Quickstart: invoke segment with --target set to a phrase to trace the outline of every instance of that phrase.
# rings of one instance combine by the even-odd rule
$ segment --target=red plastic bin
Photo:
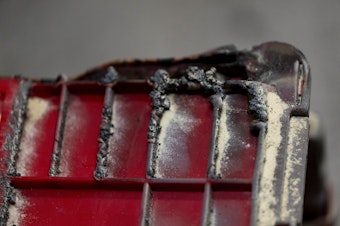
[[[308,141],[308,121],[310,80],[307,64],[302,54],[293,47],[279,43],[268,43],[247,51],[238,51],[229,47],[195,57],[157,61],[115,62],[94,69],[70,81],[61,76],[55,81],[32,80],[25,78],[9,78],[0,80],[0,100],[1,118],[0,149],[1,194],[0,225],[220,225],[285,225],[302,222],[302,199],[296,198],[303,195],[305,165]],[[282,137],[278,140],[273,136],[278,134]]]

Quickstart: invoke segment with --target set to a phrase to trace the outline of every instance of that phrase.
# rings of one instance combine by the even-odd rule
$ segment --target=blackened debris
[[[53,153],[51,157],[51,162],[55,164],[51,164],[54,166],[49,169],[49,175],[52,176],[56,176],[60,174],[59,163],[60,165],[60,160],[61,156],[60,158],[61,153],[60,152],[56,153]]]
[[[162,68],[168,71],[173,76],[182,74],[188,66],[194,65],[198,65],[202,68],[206,69],[212,67],[219,68],[222,72],[234,71],[234,67],[232,65],[239,61],[239,55],[243,54],[243,51],[238,51],[233,45],[228,45],[205,52],[200,54],[182,58],[171,58],[149,59],[143,60],[139,59],[135,59],[124,61],[117,61],[102,65],[100,67],[96,67],[90,70],[74,79],[75,80],[100,81],[98,79],[107,73],[107,66],[113,66],[124,78],[131,79],[148,79],[153,76],[158,69]],[[237,75],[239,78],[239,74],[235,73],[231,73],[227,76],[232,76]]]
[[[209,91],[215,93],[222,93],[223,88],[222,86],[222,82],[216,79],[216,70],[215,68],[211,68],[210,70],[205,71],[196,67],[188,67],[187,72],[186,70],[187,75],[186,78],[191,82],[192,82],[196,83],[200,85],[204,91]]]
[[[110,66],[109,68],[108,66],[107,72],[104,76],[100,77],[99,76],[99,80],[98,82],[102,84],[109,84],[115,82],[118,78],[118,74],[116,70],[115,71],[114,67]]]
[[[20,87],[18,92],[15,98],[13,106],[10,115],[9,121],[9,125],[10,131],[7,133],[4,144],[4,150],[9,152],[9,156],[7,174],[11,176],[21,176],[17,171],[16,163],[20,149],[20,142],[23,131],[24,121],[25,119],[28,100],[28,96],[31,85],[31,81],[25,80],[20,80]]]
[[[253,118],[255,120],[261,122],[267,122],[268,118],[266,101],[266,97],[264,88],[258,83],[254,82],[246,82],[245,84],[249,97],[249,112]]]
[[[2,176],[0,179],[0,184],[2,192],[2,202],[0,208],[0,226],[6,226],[9,218],[9,209],[11,205],[15,205],[16,199],[16,194],[13,187],[11,186],[9,178]]]
[[[150,80],[154,85],[154,90],[150,93],[150,97],[153,99],[151,117],[149,123],[149,129],[147,135],[148,140],[150,147],[151,145],[152,161],[151,166],[148,171],[149,176],[154,176],[155,172],[154,167],[155,165],[154,156],[156,156],[159,148],[158,137],[161,130],[160,121],[162,116],[165,111],[170,109],[170,101],[167,96],[167,91],[171,80],[168,73],[163,70],[158,70],[155,74]]]
[[[168,98],[166,93],[167,93],[169,85],[171,80],[168,73],[166,71],[162,70],[158,70],[152,78],[151,76],[151,81],[154,85],[154,90],[150,93],[150,97],[154,100],[153,101],[152,105],[153,109],[151,113],[151,118],[149,122],[149,130],[147,136],[150,143],[152,143],[156,142],[158,134],[159,134],[160,130],[160,125],[159,127],[161,117],[165,111],[170,109],[170,101]]]
[[[61,151],[57,151],[59,152],[53,152],[51,158],[52,165],[50,169],[49,170],[49,175],[51,176],[55,176],[59,175],[61,171],[60,170],[59,168],[61,156]],[[56,140],[57,143],[58,141],[58,146],[60,146],[60,148],[62,144],[62,140]]]
[[[215,164],[219,153],[216,150],[218,136],[218,132],[221,114],[221,109],[224,93],[225,92],[246,92],[249,97],[249,113],[255,122],[267,122],[268,118],[266,100],[266,90],[262,83],[250,81],[237,81],[233,80],[221,81],[216,78],[217,73],[215,67],[208,70],[199,69],[201,68],[194,66],[187,68],[185,73],[180,78],[172,78],[166,70],[158,70],[153,77],[151,77],[150,82],[153,83],[154,89],[150,95],[153,100],[152,107],[151,118],[149,122],[148,140],[149,144],[149,153],[150,157],[148,171],[148,176],[154,177],[155,173],[156,160],[158,156],[159,148],[160,144],[158,140],[158,137],[162,129],[160,125],[161,119],[165,111],[170,110],[170,102],[168,98],[168,93],[172,93],[181,90],[200,90],[205,94],[211,95],[210,101],[213,106],[214,112],[213,140],[211,146],[212,153],[211,160],[209,167],[209,176],[215,175],[216,168]]]
[[[113,128],[112,119],[113,109],[112,111],[113,101],[113,93],[111,88],[107,86],[106,90],[104,104],[102,111],[102,119],[100,129],[100,135],[98,141],[98,146],[99,152],[98,150],[97,158],[96,169],[94,173],[94,178],[98,180],[101,180],[107,177],[108,172],[107,168],[108,158],[108,154],[109,142],[110,138],[113,134],[112,130]]]
[[[180,89],[198,89],[203,91],[204,93],[217,94],[221,97],[223,90],[223,83],[216,79],[216,69],[212,68],[206,71],[197,67],[188,67],[185,73],[179,79],[171,78],[168,72],[164,70],[158,70],[153,77],[150,78],[150,82],[153,83],[154,88],[150,95],[153,100],[152,105],[153,109],[151,113],[151,117],[149,123],[149,128],[147,136],[149,144],[149,153],[151,156],[148,169],[148,176],[154,177],[155,173],[155,167],[160,145],[158,138],[161,131],[160,121],[165,111],[170,110],[170,101],[168,97],[168,93],[176,92]]]
[[[104,103],[102,111],[102,119],[100,129],[100,134],[98,140],[98,151],[96,159],[96,168],[94,174],[94,178],[97,180],[101,180],[108,176],[108,171],[107,167],[108,161],[108,156],[109,142],[110,138],[113,134],[112,128],[113,129],[112,119],[113,109],[112,111],[113,103],[113,92],[109,85],[114,83],[118,78],[118,74],[116,70],[111,66],[109,66],[106,75],[100,78],[99,82],[107,85],[106,90]]]
[[[165,93],[166,92],[171,81],[170,77],[167,71],[163,70],[159,69],[161,70],[156,71],[155,75],[154,76],[150,78],[150,80],[154,85],[154,90],[156,90],[160,92]]]

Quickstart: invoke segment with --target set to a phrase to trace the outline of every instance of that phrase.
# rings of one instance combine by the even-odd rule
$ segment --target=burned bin
[[[310,82],[309,67],[302,53],[290,45],[274,42],[260,45],[249,51],[240,51],[231,45],[199,55],[180,59],[140,60],[112,62],[90,70],[70,80],[65,76],[60,76],[55,80],[36,80],[20,77],[3,77],[0,82],[1,112],[0,128],[1,156],[1,225],[236,225],[300,225],[303,220],[303,206],[306,183],[307,152],[309,139],[309,112]],[[326,197],[325,182],[321,179],[306,193],[305,202],[318,195]],[[312,223],[316,219],[327,215],[327,207],[304,218]],[[323,198],[315,207],[315,202],[305,208],[310,210],[320,205],[327,206],[327,199]],[[322,164],[316,161],[311,167],[316,169]]]

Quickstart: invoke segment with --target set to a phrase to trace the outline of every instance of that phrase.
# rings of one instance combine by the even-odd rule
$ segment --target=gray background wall
[[[54,77],[61,72],[71,75],[75,75],[93,66],[118,58],[133,58],[181,56],[200,52],[219,46],[232,43],[243,49],[270,40],[278,40],[293,44],[304,52],[311,65],[313,78],[311,107],[323,117],[327,135],[328,157],[328,175],[337,187],[337,197],[339,201],[340,178],[338,174],[340,155],[340,119],[339,91],[340,79],[339,67],[340,63],[340,1],[334,1],[224,1],[220,0],[212,1],[194,0],[186,1],[174,0],[165,2],[157,1],[91,1],[87,0],[65,1],[10,1],[0,0],[0,74],[5,75],[20,73],[26,76],[37,77]]]

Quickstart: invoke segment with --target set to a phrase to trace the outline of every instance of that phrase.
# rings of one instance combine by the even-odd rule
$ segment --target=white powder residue
[[[263,152],[264,157],[263,166],[261,173],[261,177],[259,186],[258,201],[258,211],[257,220],[258,226],[263,226],[274,225],[276,218],[275,213],[272,207],[277,204],[277,199],[274,194],[275,170],[277,166],[277,157],[279,153],[279,148],[281,144],[283,139],[281,133],[282,126],[281,119],[284,114],[285,110],[288,109],[288,105],[284,102],[281,99],[275,92],[268,91],[266,97],[267,95],[267,111],[268,115],[267,132],[264,141],[264,148]]]
[[[108,177],[114,177],[115,169],[121,162],[118,158],[119,154],[118,153],[125,149],[120,145],[125,145],[126,142],[129,142],[127,135],[129,127],[128,123],[125,119],[126,109],[131,109],[126,105],[130,104],[128,102],[118,96],[115,96],[112,108],[112,113],[113,113],[112,117],[111,122],[113,126],[112,131],[113,135],[111,136],[109,141],[108,160]]]
[[[50,101],[37,97],[33,97],[28,100],[27,111],[27,116],[20,145],[20,151],[18,154],[17,170],[22,176],[26,176],[30,175],[31,165],[34,160],[36,156],[35,150],[36,148],[36,139],[42,131],[37,130],[36,126],[39,121],[43,119],[44,115],[50,110]]]
[[[301,136],[306,129],[307,131],[308,122],[306,118],[302,118],[292,117],[290,121],[290,127],[288,144],[287,151],[287,157],[285,175],[284,181],[282,201],[281,216],[282,220],[297,221],[301,219],[295,219],[295,212],[299,207],[301,203],[302,199],[300,191],[301,183],[302,183],[301,178],[298,177],[301,172],[300,172],[303,167],[303,157],[302,153],[304,147],[300,147],[300,139],[306,139]]]
[[[208,225],[211,226],[217,225],[217,220],[218,218],[215,208],[211,207],[213,208],[209,211],[211,211],[209,215]]]
[[[228,124],[228,105],[227,100],[228,102],[228,98],[227,96],[223,99],[222,103],[221,114],[219,121],[218,130],[218,134],[217,149],[218,153],[216,161],[216,176],[221,176],[221,171],[222,165],[223,163],[227,164],[228,160],[228,152],[227,154],[229,144],[230,136],[230,131],[227,124]]]
[[[179,150],[187,150],[187,136],[195,128],[197,124],[201,123],[201,119],[196,119],[190,112],[183,108],[183,104],[178,107],[176,101],[182,101],[180,95],[176,96],[175,94],[169,94],[168,97],[170,101],[170,109],[164,112],[160,123],[161,131],[159,135],[159,142],[160,144],[157,161],[155,169],[155,177],[165,177],[169,172],[173,173],[178,174],[180,170],[177,166],[188,166],[189,162],[188,153],[184,151],[180,152]],[[190,102],[185,103],[185,107],[190,107],[194,102]]]
[[[71,96],[67,110],[64,134],[64,138],[62,146],[60,164],[60,172],[59,176],[69,176],[72,171],[72,167],[72,163],[70,159],[71,157],[74,143],[79,142],[73,138],[78,136],[76,135],[81,132],[81,128],[83,128],[83,124],[85,123],[84,119],[82,115],[84,111],[82,102],[75,96]]]
[[[7,222],[7,226],[20,225],[22,225],[22,223],[26,215],[25,212],[26,207],[30,206],[29,205],[29,202],[24,198],[18,190],[15,190],[16,196],[15,204],[14,205],[10,205],[9,210],[9,217]]]

